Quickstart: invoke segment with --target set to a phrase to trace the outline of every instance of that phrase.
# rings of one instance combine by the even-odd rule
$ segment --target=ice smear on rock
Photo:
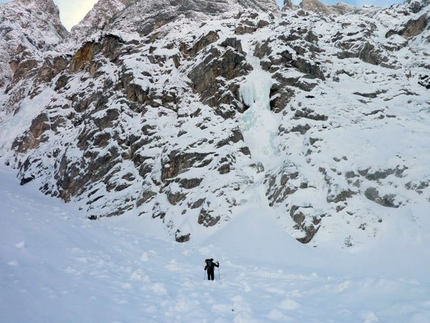
[[[278,152],[275,143],[279,122],[274,114],[270,111],[270,92],[273,82],[270,74],[261,70],[253,70],[240,87],[240,96],[244,104],[249,108],[244,112],[239,121],[245,142],[251,150],[251,154],[254,160],[262,163],[266,165],[271,163],[274,157],[278,156]]]

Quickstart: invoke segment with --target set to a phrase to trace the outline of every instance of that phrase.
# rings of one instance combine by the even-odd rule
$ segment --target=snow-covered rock
[[[68,36],[68,33],[61,23],[58,8],[52,0],[16,0],[14,1],[0,4],[0,86],[2,93],[7,92],[9,96],[5,97],[0,96],[0,103],[2,106],[0,113],[0,121],[4,118],[2,114],[6,111],[13,114],[19,106],[20,101],[30,93],[27,88],[27,83],[37,74],[43,73],[45,58],[52,50]]]
[[[301,3],[301,7],[305,10],[310,10],[325,15],[329,15],[331,12],[331,10],[325,5],[321,2],[317,0],[303,0]]]
[[[430,201],[429,144],[429,62],[426,50],[429,44],[429,4],[417,6],[414,1],[388,8],[367,7],[357,10],[341,4],[329,8],[332,14],[292,7],[281,13],[273,1],[101,1],[72,32],[73,38],[44,53],[44,64],[31,67],[32,74],[21,76],[15,71],[14,79],[20,77],[26,85],[11,82],[2,87],[0,159],[19,171],[20,182],[37,181],[44,193],[80,203],[90,219],[131,213],[162,222],[167,232],[178,241],[184,242],[227,225],[231,219],[248,208],[270,207],[280,226],[301,242],[319,245],[332,242],[338,246],[351,246],[372,238],[384,230],[384,224],[396,209],[428,205]],[[12,93],[22,93],[16,100],[16,114],[8,112]]]
[[[136,0],[99,0],[94,6],[88,13],[82,21],[72,28],[71,32],[72,38],[79,42],[92,37],[97,37],[98,33],[96,31],[102,32],[111,21],[114,16],[124,10],[128,6],[134,3]]]

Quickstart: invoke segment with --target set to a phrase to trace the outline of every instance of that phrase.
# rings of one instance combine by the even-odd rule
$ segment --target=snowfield
[[[179,244],[168,240],[168,236],[158,222],[132,215],[90,222],[75,204],[65,204],[57,199],[46,197],[37,191],[37,183],[19,187],[12,171],[1,166],[0,171],[0,237],[0,322],[30,322],[35,323],[58,322],[117,322],[169,323],[176,322],[253,323],[258,322],[369,323],[373,322],[402,323],[430,323],[429,232],[423,229],[430,224],[425,210],[400,209],[385,224],[386,230],[367,244],[339,250],[327,247],[314,248],[299,243],[280,228],[270,210],[251,206],[207,239],[200,237],[189,244]],[[205,281],[204,260],[209,256],[221,262],[214,281]]]
[[[287,11],[280,14],[242,15],[241,21],[233,11],[216,19],[190,19],[184,15],[142,37],[137,31],[146,14],[151,20],[156,13],[142,10],[160,4],[156,1],[142,1],[117,14],[108,29],[95,28],[96,10],[81,27],[94,37],[92,45],[113,49],[82,62],[96,68],[69,68],[79,60],[69,59],[48,82],[38,78],[42,66],[33,69],[34,77],[13,80],[8,60],[0,61],[0,80],[6,80],[0,95],[0,323],[340,323],[430,323],[430,216],[430,109],[428,40],[430,32],[428,27],[409,40],[395,33],[429,12],[428,3],[417,13],[407,4],[382,10],[371,6],[356,14],[321,19],[320,15]],[[224,119],[221,109],[203,104],[193,88],[201,78],[190,79],[213,50],[221,58],[227,51],[253,68],[251,72],[237,72],[232,80],[226,68],[217,89],[236,89],[246,110]],[[26,59],[40,65],[63,55],[71,57],[80,53],[79,38],[67,43],[51,24],[34,33],[35,44],[47,42],[45,51],[38,49]],[[206,281],[203,261],[210,256],[221,263],[215,281]],[[288,98],[278,112],[271,112],[271,89],[280,81],[277,95]],[[62,193],[71,203],[43,195],[38,189],[59,197],[59,188],[74,176],[79,179],[73,187],[64,186]],[[308,244],[300,244],[307,228],[316,230]],[[9,41],[1,38],[0,52],[9,57]],[[40,140],[37,145],[10,148],[15,139],[18,144]],[[28,34],[24,27],[16,25],[15,39]],[[19,4],[14,1],[14,13],[27,19]],[[196,157],[191,166],[169,164],[190,159]],[[119,217],[102,218],[117,213],[122,207],[127,211]],[[19,186],[19,179],[34,178],[30,184]],[[151,89],[147,102],[136,98]],[[189,243],[174,243],[177,232],[179,240],[191,237]],[[174,105],[169,98],[181,98],[181,106]],[[212,68],[228,63],[227,59],[216,61]],[[375,54],[376,63],[361,53]],[[255,32],[235,33],[255,26]],[[25,63],[17,76],[28,73]],[[112,161],[112,168],[99,170]],[[96,222],[87,219],[102,216]]]

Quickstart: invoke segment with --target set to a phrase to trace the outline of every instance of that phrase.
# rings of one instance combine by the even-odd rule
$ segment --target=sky
[[[97,0],[72,0],[74,1],[66,0],[54,0],[60,9],[60,17],[65,27],[69,30],[81,20],[85,17],[85,16],[93,7]]]
[[[63,23],[68,30],[69,30],[82,19],[83,19],[86,14],[93,6],[98,0],[54,0],[60,9],[60,16]],[[393,4],[397,4],[405,2],[402,0],[344,0],[340,2],[349,3],[358,7],[365,5],[385,6],[389,6]],[[322,0],[322,2],[328,5],[334,4],[341,1],[337,0]],[[276,0],[279,5],[282,5],[283,0]],[[293,0],[293,3],[299,4],[301,0]],[[11,0],[0,0],[0,3],[9,2]]]

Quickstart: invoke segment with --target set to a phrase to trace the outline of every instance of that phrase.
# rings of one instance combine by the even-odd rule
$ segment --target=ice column
[[[243,103],[250,107],[239,119],[241,131],[243,132],[245,142],[250,149],[253,159],[261,162],[265,165],[272,163],[277,155],[277,151],[275,141],[279,124],[277,118],[270,109],[270,92],[273,82],[270,74],[261,70],[253,70],[241,86],[240,89],[240,95]]]

